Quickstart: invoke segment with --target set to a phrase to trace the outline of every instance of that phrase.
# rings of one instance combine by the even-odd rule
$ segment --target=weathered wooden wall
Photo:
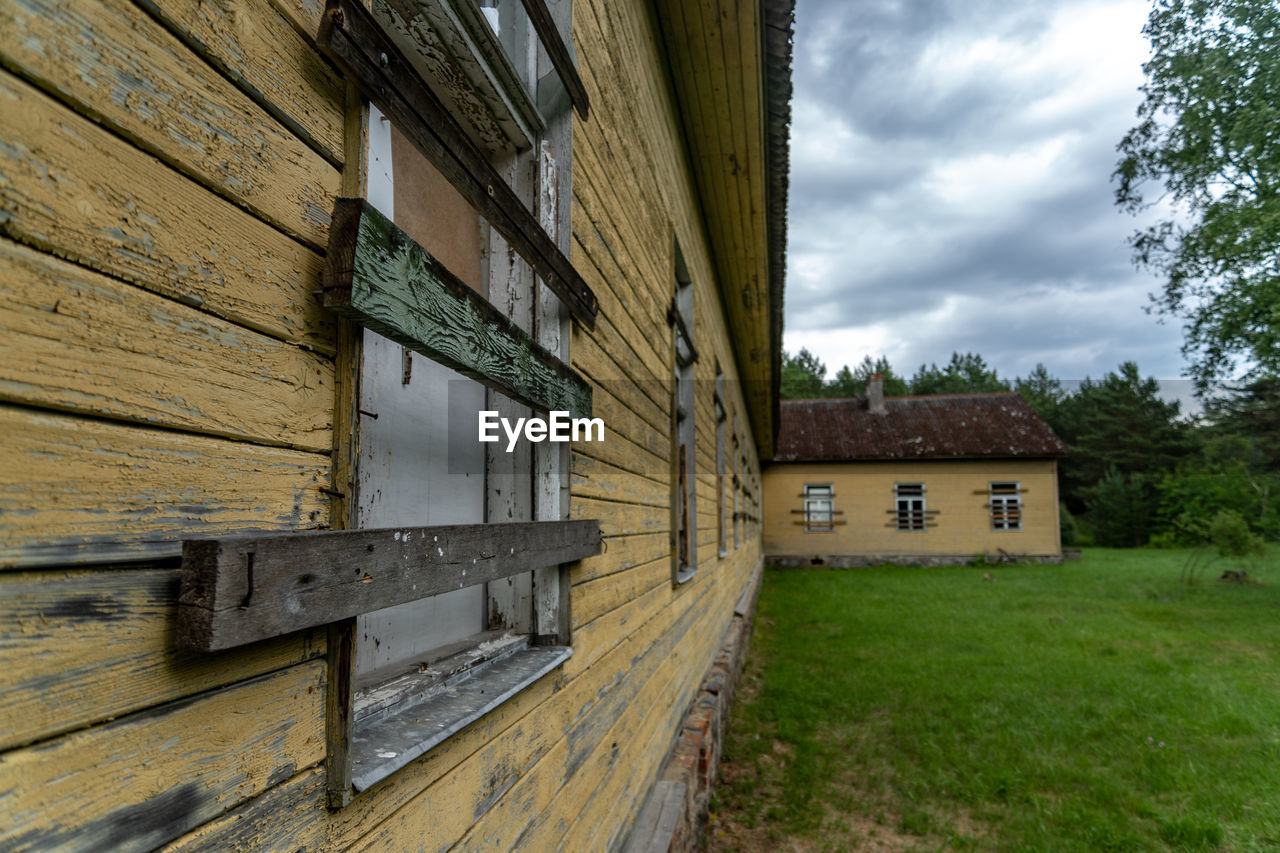
[[[1060,556],[1056,463],[1053,459],[994,460],[915,460],[844,463],[792,463],[768,465],[764,473],[764,549],[769,558],[842,555],[885,556],[940,555],[966,557],[1003,550],[1013,555]],[[893,527],[894,483],[925,483],[926,509],[938,511],[927,518],[931,526],[922,531],[901,531]],[[1022,489],[1023,528],[1019,530],[992,530],[987,492],[990,481],[1018,481]],[[803,494],[805,484],[833,484],[837,524],[833,532],[807,532],[803,524]]]
[[[567,665],[340,810],[326,809],[324,785],[325,634],[314,630],[203,657],[175,649],[178,539],[248,530],[324,528],[339,489],[331,482],[337,325],[316,299],[332,201],[341,187],[347,110],[344,83],[313,47],[321,5],[310,0],[0,0],[0,452],[0,815],[0,849],[509,849],[604,849],[624,836],[732,619],[733,607],[761,555],[757,527],[718,557],[713,390],[717,362],[725,375],[730,422],[739,424],[748,480],[759,472],[716,276],[657,20],[643,0],[576,0],[573,26],[579,67],[592,101],[591,118],[574,124],[573,262],[601,300],[596,329],[572,335],[572,365],[591,381],[607,441],[578,447],[572,459],[572,516],[600,519],[608,550],[575,569],[571,594],[575,653]],[[672,339],[665,313],[674,283],[673,240],[678,239],[696,287],[698,575],[677,589],[671,583],[669,530]]]

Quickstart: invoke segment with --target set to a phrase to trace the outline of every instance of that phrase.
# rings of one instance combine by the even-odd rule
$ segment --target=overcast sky
[[[1126,238],[1140,222],[1114,207],[1110,177],[1117,161],[1116,144],[1134,121],[1149,46],[1141,34],[1151,0],[1005,0],[797,0],[785,345],[792,354],[805,346],[827,364],[830,377],[840,366],[883,354],[907,377],[923,362],[946,363],[953,351],[977,351],[1006,378],[1028,373],[1039,361],[1061,379],[1097,378],[1126,359],[1137,361],[1144,375],[1175,379],[1183,372],[1179,323],[1160,324],[1143,310],[1159,281],[1132,266]]]

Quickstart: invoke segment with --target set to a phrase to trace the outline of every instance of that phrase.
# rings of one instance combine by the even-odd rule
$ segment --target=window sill
[[[681,585],[693,579],[697,573],[697,569],[692,567],[685,567],[677,570],[675,577],[675,585]]]
[[[357,710],[351,746],[351,783],[356,792],[363,792],[493,710],[562,664],[573,654],[568,646],[529,646],[526,641],[492,658],[477,662],[443,680],[435,667],[400,678],[391,689],[398,698],[393,703],[371,698]]]

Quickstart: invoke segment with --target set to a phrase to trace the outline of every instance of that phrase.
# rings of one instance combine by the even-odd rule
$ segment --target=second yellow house
[[[866,398],[782,401],[776,456],[763,472],[765,560],[774,565],[850,567],[888,562],[921,565],[959,564],[980,557],[1033,559],[1052,563],[1061,559],[1056,460],[1067,452],[1066,446],[1018,394],[1002,393],[884,398],[881,381],[873,377]]]

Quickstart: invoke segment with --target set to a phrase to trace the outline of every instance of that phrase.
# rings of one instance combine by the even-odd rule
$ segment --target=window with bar
[[[804,516],[806,532],[829,532],[834,530],[834,521],[833,488],[831,484],[812,485],[806,484],[804,488]]]
[[[921,483],[896,483],[895,488],[895,502],[896,524],[897,529],[903,531],[924,531],[926,527],[926,512],[925,485]]]
[[[991,481],[989,485],[989,504],[992,530],[1020,530],[1022,526],[1020,484],[1015,481]]]

